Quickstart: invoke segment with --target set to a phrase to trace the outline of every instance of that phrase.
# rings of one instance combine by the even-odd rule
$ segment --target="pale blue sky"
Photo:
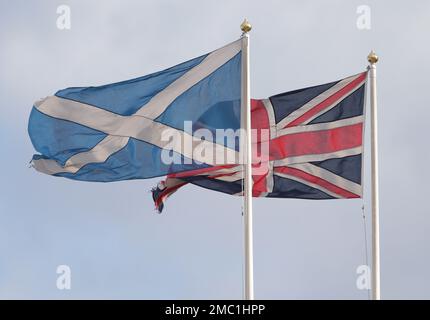
[[[427,182],[430,178],[425,166],[430,160],[426,120],[430,115],[427,95],[430,48],[428,41],[430,3],[422,1],[132,1],[0,1],[0,137],[2,177],[0,181],[0,298],[51,298],[60,299],[89,298],[174,299],[242,298],[242,224],[239,198],[188,186],[170,198],[162,215],[155,214],[149,190],[159,179],[104,184],[79,182],[43,175],[27,167],[34,151],[26,132],[28,118],[33,102],[66,87],[104,84],[139,76],[171,66],[215,49],[240,36],[239,26],[245,16],[252,22],[251,43],[251,85],[253,98],[263,98],[277,93],[336,80],[365,69],[367,52],[374,48],[381,57],[378,69],[380,142],[381,242],[382,298],[430,298],[430,261],[428,246],[430,238],[430,215]],[[356,267],[365,263],[361,200],[337,201],[313,201],[282,199],[258,199],[254,201],[255,297],[263,299],[332,298],[367,299],[367,292],[356,289]],[[72,290],[63,292],[56,288],[56,266],[68,264],[72,270]],[[56,29],[57,6],[62,4],[71,6],[72,29],[65,31]],[[371,31],[356,29],[357,5],[368,4],[372,11]],[[365,209],[370,222],[369,199],[369,177],[366,173]],[[370,162],[366,153],[366,170]]]

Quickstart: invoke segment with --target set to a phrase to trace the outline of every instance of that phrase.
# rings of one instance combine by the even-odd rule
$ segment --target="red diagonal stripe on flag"
[[[367,75],[367,72],[364,72],[358,77],[347,85],[311,109],[309,110],[299,117],[286,125],[285,127],[291,127],[296,126],[301,124],[322,110],[334,103],[345,95],[351,91],[359,84],[364,81]]]

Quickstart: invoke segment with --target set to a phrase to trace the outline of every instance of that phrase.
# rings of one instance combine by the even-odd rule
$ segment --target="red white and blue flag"
[[[258,132],[264,129],[269,132],[268,137],[258,134],[253,137],[253,153],[269,152],[258,164],[253,158],[253,197],[316,199],[339,199],[360,198],[362,194],[362,166],[365,90],[367,71],[359,74],[334,82],[280,94],[261,100],[252,100],[251,105],[252,128]],[[157,209],[161,212],[165,200],[179,188],[189,183],[209,189],[239,196],[243,194],[243,166],[238,164],[216,166],[168,175],[166,180],[159,183],[153,190],[153,197]],[[260,148],[263,143],[268,143],[268,149]]]

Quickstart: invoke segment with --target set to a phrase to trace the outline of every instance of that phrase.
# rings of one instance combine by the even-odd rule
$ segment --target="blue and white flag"
[[[214,133],[216,129],[231,129],[236,130],[240,128],[241,78],[241,39],[218,50],[162,71],[135,79],[97,87],[67,88],[35,103],[30,116],[28,129],[32,143],[39,154],[33,156],[32,164],[36,170],[47,174],[79,180],[105,182],[132,179],[151,178],[215,165],[211,159],[200,157],[192,151],[201,145],[216,144],[192,135],[197,129],[204,128]],[[237,150],[217,141],[216,150],[225,154],[232,153],[236,157]],[[182,160],[167,163],[161,159],[167,147],[174,158]],[[162,136],[167,132],[174,133],[179,139],[168,141]],[[190,147],[184,147],[188,140]]]

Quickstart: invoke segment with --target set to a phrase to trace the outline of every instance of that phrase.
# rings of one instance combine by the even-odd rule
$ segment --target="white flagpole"
[[[378,61],[378,57],[372,50],[368,56],[370,76],[370,83],[371,91],[370,89],[371,109],[371,162],[372,176],[371,180],[372,186],[372,260],[372,296],[373,300],[380,300],[380,254],[379,231],[379,187],[378,164],[378,142],[377,119],[377,106],[376,71],[376,64]]]
[[[244,167],[245,171],[244,178],[244,242],[245,274],[245,289],[244,296],[245,300],[254,300],[253,267],[253,236],[252,232],[253,228],[252,209],[252,190],[253,186],[252,171],[251,118],[250,93],[249,64],[249,37],[248,33],[252,28],[250,23],[245,19],[241,25],[242,35],[242,74],[241,105],[245,119],[245,134],[246,144],[242,143],[242,147],[245,147]]]

